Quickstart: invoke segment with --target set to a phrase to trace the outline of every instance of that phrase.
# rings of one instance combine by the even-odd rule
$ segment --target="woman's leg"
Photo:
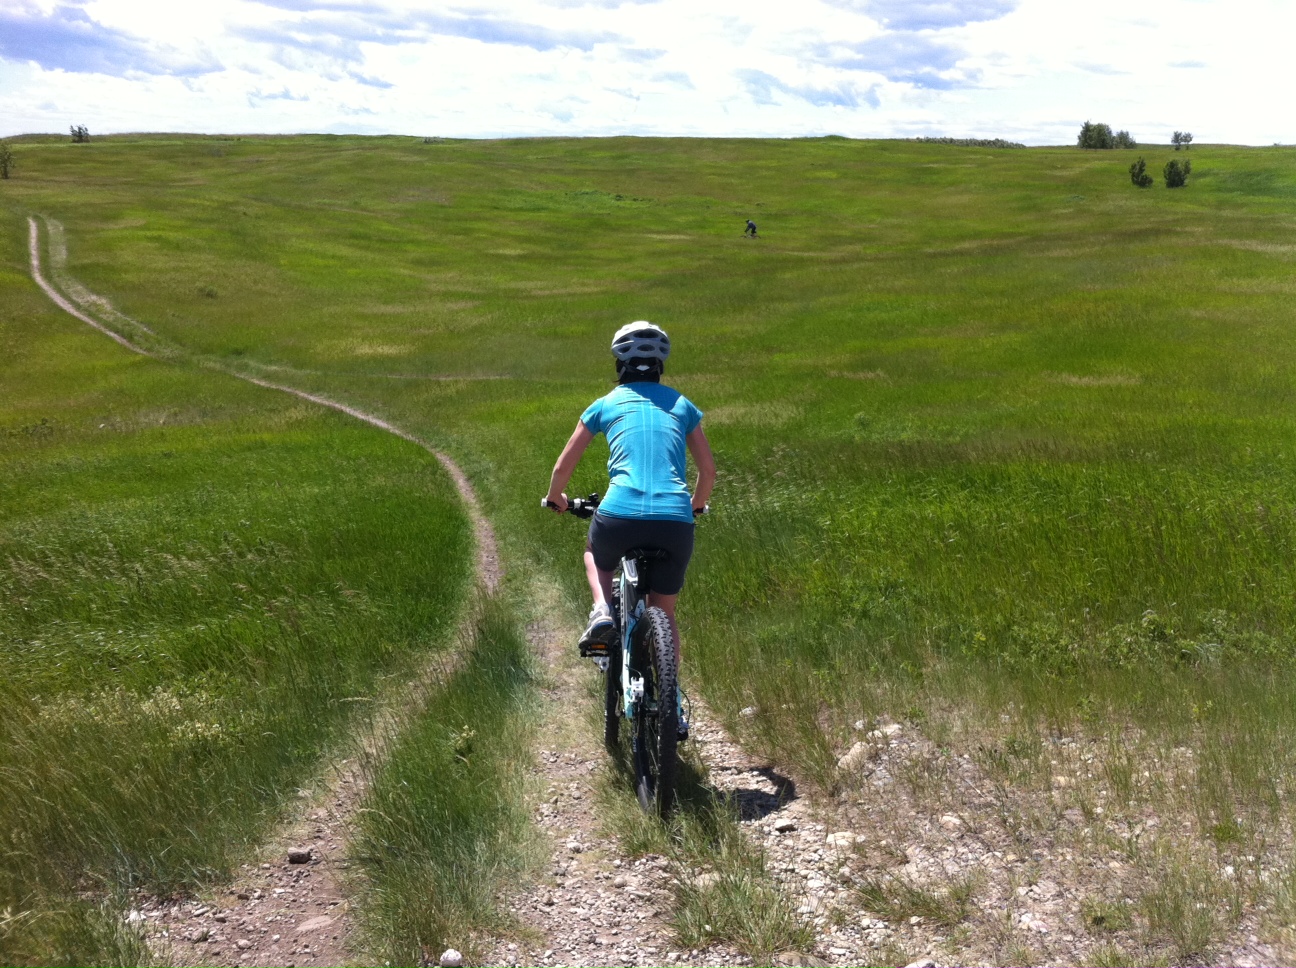
[[[584,553],[585,569],[593,600],[595,605],[607,605],[612,597],[612,586],[613,572],[600,570],[595,563],[593,552],[587,547]]]

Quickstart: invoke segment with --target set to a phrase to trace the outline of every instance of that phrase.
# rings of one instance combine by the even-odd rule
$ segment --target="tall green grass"
[[[465,643],[463,665],[427,697],[426,707],[404,718],[399,738],[382,763],[371,766],[375,774],[359,816],[352,852],[358,861],[363,889],[359,911],[368,948],[388,964],[432,963],[448,945],[479,957],[486,931],[507,928],[510,920],[498,903],[498,894],[537,860],[522,790],[531,756],[528,729],[534,725],[533,659],[514,614],[500,599],[485,599]]]
[[[386,676],[399,674],[447,643],[471,577],[471,538],[465,514],[438,463],[423,451],[333,414],[210,374],[132,357],[57,310],[25,277],[24,225],[12,220],[3,236],[0,382],[7,388],[0,410],[0,789],[0,960],[10,963],[129,963],[144,956],[122,921],[120,906],[135,890],[164,895],[208,885],[237,866],[317,768],[322,752],[364,713]]]

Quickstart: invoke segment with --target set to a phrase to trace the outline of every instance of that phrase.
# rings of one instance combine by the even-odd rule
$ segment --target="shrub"
[[[1167,188],[1174,188],[1183,187],[1191,170],[1191,161],[1181,162],[1171,160],[1165,166],[1163,172]]]
[[[10,178],[10,174],[14,166],[13,154],[10,148],[7,144],[0,144],[0,178],[6,179]]]
[[[70,127],[72,143],[84,143],[89,142],[90,138],[88,129],[83,125],[74,125]]]
[[[1114,148],[1123,148],[1132,149],[1137,146],[1129,132],[1125,130],[1120,130],[1114,135],[1113,144]]]
[[[1140,157],[1136,162],[1130,165],[1129,170],[1132,183],[1136,186],[1142,188],[1150,187],[1153,184],[1154,178],[1146,172],[1146,163],[1144,158]]]
[[[1104,123],[1093,123],[1086,120],[1078,137],[1078,147],[1088,149],[1112,149],[1115,144],[1115,138],[1110,127]]]

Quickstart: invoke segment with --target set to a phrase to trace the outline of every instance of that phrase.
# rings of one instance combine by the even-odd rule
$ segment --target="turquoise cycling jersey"
[[[675,389],[658,383],[642,382],[621,385],[589,406],[580,420],[591,433],[604,433],[609,443],[609,488],[599,507],[599,513],[629,519],[693,521],[691,498],[686,479],[686,436],[698,426],[704,414],[690,401]]]

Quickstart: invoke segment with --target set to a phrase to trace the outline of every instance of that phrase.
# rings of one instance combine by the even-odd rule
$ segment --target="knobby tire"
[[[612,643],[609,649],[608,665],[605,675],[604,744],[609,754],[616,754],[619,748],[622,697],[621,680],[621,669],[623,653],[621,642],[618,636],[618,640]]]
[[[644,701],[634,722],[634,741],[633,745],[636,791],[641,807],[647,812],[666,816],[674,805],[677,770],[677,704],[678,674],[669,619],[660,608],[650,607],[645,610],[638,627],[632,655],[632,669],[644,678]]]

